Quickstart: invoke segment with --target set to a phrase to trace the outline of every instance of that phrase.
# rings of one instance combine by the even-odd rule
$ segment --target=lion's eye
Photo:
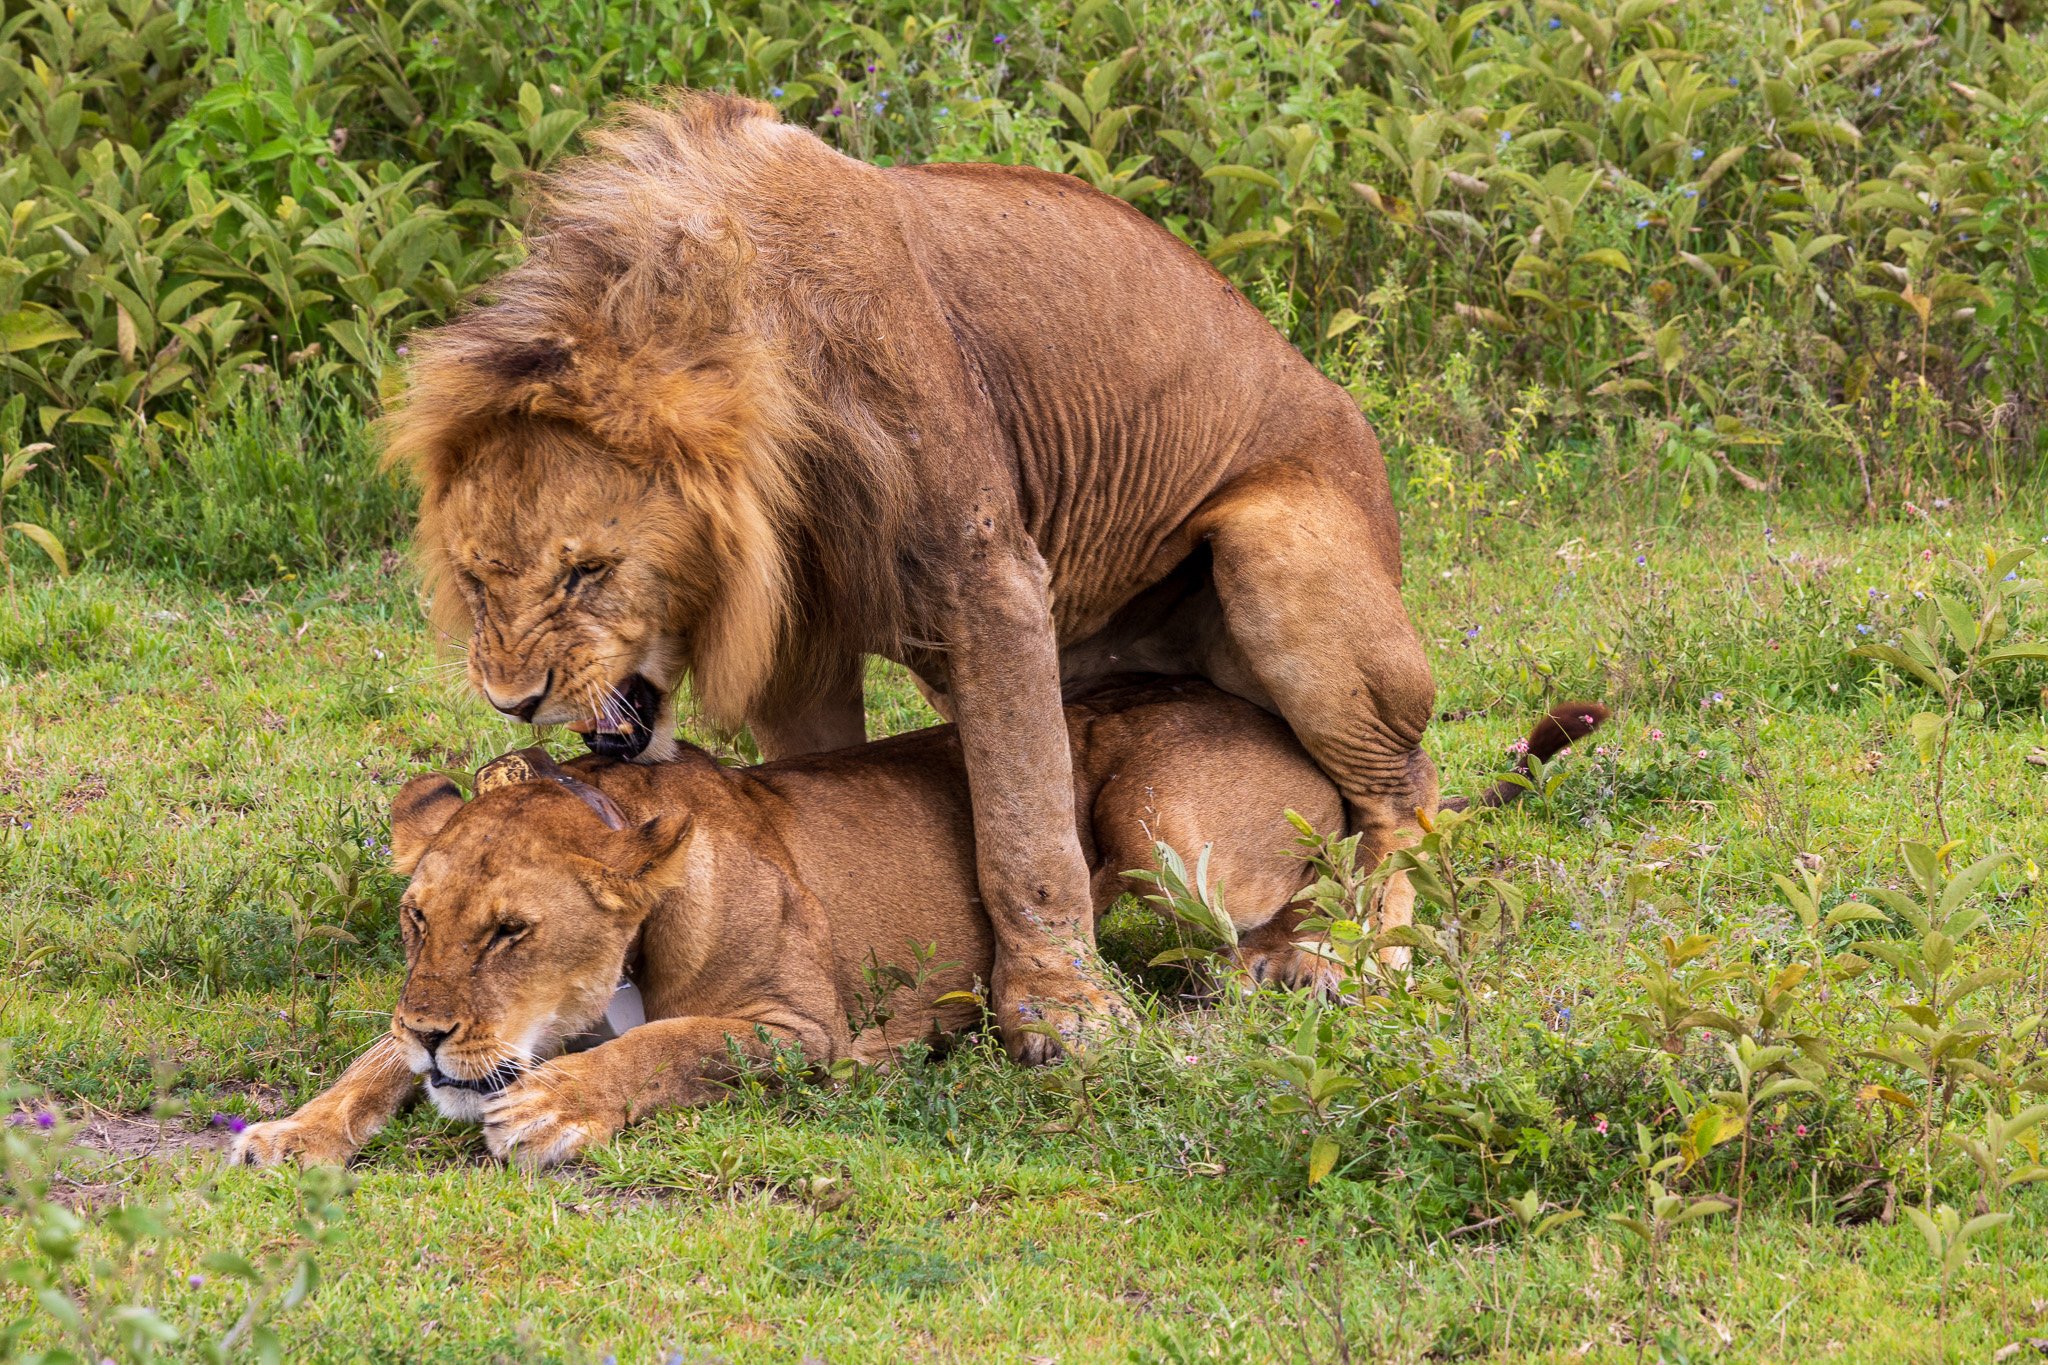
[[[522,923],[507,921],[501,923],[495,928],[488,946],[493,949],[512,943],[525,936],[529,927]]]
[[[575,592],[582,583],[595,581],[602,577],[610,565],[597,561],[588,561],[572,566],[566,573],[563,584],[564,594]]]

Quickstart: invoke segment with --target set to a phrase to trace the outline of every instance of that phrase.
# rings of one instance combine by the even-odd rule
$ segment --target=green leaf
[[[1340,310],[1331,320],[1323,334],[1326,340],[1341,336],[1364,322],[1364,317],[1353,309],[1346,308]]]
[[[1910,675],[1932,690],[1939,692],[1943,685],[1933,670],[1919,661],[1910,657],[1896,647],[1886,644],[1865,644],[1849,650],[1852,655],[1879,660]]]
[[[12,354],[57,342],[80,339],[81,335],[73,325],[53,309],[39,303],[27,303],[15,311],[0,316],[0,349]]]
[[[1309,1185],[1315,1185],[1331,1173],[1340,1152],[1336,1140],[1326,1134],[1315,1139],[1310,1151],[1307,1168]]]
[[[1270,173],[1254,167],[1231,163],[1224,163],[1209,168],[1203,174],[1203,178],[1209,180],[1231,179],[1247,182],[1277,191],[1283,188],[1281,182]]]
[[[4,529],[21,533],[40,548],[56,567],[61,576],[69,576],[71,569],[67,552],[56,536],[42,526],[27,522],[13,522]]]
[[[2048,661],[2048,643],[2021,643],[1998,647],[1987,651],[1979,657],[1981,662],[2026,661]]]

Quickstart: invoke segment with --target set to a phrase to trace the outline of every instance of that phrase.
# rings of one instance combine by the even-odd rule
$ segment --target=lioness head
[[[688,842],[690,816],[669,814],[630,828],[607,797],[561,771],[540,750],[525,750],[496,761],[479,774],[478,796],[467,803],[449,780],[434,774],[410,781],[393,803],[391,841],[395,866],[411,879],[399,906],[408,973],[391,1029],[402,1056],[426,1082],[434,1105],[450,1117],[480,1119],[484,1100],[596,1022],[614,991],[635,936]]]

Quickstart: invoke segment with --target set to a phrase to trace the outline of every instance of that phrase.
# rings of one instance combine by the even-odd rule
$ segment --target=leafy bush
[[[613,98],[683,83],[767,98],[850,153],[876,160],[989,158],[1065,169],[1137,205],[1203,251],[1354,391],[1412,461],[1419,492],[1489,516],[1581,476],[1642,474],[1683,501],[1727,475],[1761,488],[1800,472],[1851,477],[1865,503],[1968,472],[2009,479],[2015,452],[2031,462],[2048,349],[2048,59],[2038,35],[1975,3],[1929,11],[1911,0],[1787,0],[1763,14],[1727,0],[1487,0],[1483,3],[979,3],[935,19],[910,0],[745,0],[713,10],[675,0],[458,0],[436,7],[306,0],[278,3],[30,0],[0,26],[0,395],[27,398],[32,436],[57,442],[57,467],[156,468],[177,438],[290,372],[372,398],[406,329],[440,317],[517,255],[521,186]],[[1612,468],[1614,423],[1645,429],[1662,452],[1646,471]]]

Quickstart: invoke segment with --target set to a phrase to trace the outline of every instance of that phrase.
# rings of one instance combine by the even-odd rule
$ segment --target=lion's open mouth
[[[522,1068],[513,1062],[507,1061],[499,1064],[483,1076],[474,1079],[450,1077],[440,1070],[439,1065],[431,1064],[426,1076],[427,1084],[431,1087],[466,1090],[482,1095],[491,1095],[500,1092],[521,1074]]]
[[[662,702],[661,693],[643,676],[635,673],[622,688],[614,689],[584,740],[591,751],[605,757],[628,759],[637,758],[651,742]]]

